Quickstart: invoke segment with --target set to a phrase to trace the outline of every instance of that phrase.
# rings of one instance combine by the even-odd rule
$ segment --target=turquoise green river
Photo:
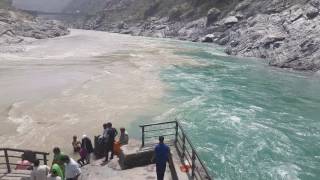
[[[271,67],[261,60],[246,58],[238,58],[225,55],[220,47],[207,44],[126,36],[101,32],[78,30],[72,30],[71,35],[48,40],[39,40],[27,45],[22,53],[0,53],[0,92],[1,96],[0,107],[0,146],[19,148],[42,149],[49,152],[55,146],[60,146],[66,154],[73,151],[69,141],[74,134],[80,137],[85,133],[91,138],[102,130],[101,124],[111,120],[117,127],[126,126],[132,139],[141,136],[138,124],[166,121],[179,119],[204,163],[215,180],[320,180],[320,73],[303,73]],[[39,137],[37,143],[34,143],[34,137]]]
[[[154,121],[179,119],[182,123],[200,155],[214,179],[233,180],[246,179],[250,180],[265,179],[281,179],[292,180],[296,179],[311,180],[318,180],[320,176],[320,82],[319,75],[296,72],[270,67],[264,62],[254,59],[243,59],[227,56],[219,49],[211,46],[188,43],[183,46],[191,51],[176,51],[177,55],[198,61],[200,65],[196,66],[188,65],[177,65],[164,69],[161,74],[161,79],[170,87],[164,99],[173,108],[154,118]]]

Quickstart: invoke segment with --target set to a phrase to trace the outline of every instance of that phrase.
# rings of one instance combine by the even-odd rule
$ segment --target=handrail
[[[179,121],[177,121],[177,123],[180,128],[180,129],[185,136],[186,139],[190,145],[193,151],[194,149],[194,152],[193,152],[197,158],[198,158],[201,165],[204,169],[206,174],[209,175],[209,173],[206,167],[203,163],[203,162],[200,158],[200,157],[194,147],[191,141],[187,135],[185,133]]]
[[[19,152],[23,152],[23,153],[27,151],[30,151],[36,154],[44,154],[48,155],[51,153],[45,152],[36,151],[30,150],[24,150],[20,149],[8,148],[0,148],[0,151],[8,150],[9,151]]]
[[[142,130],[142,147],[146,146],[145,145],[145,140],[151,137],[150,136],[146,136],[146,133],[154,132],[158,132],[158,135],[167,136],[174,136],[174,144],[177,150],[179,156],[182,161],[185,157],[191,166],[191,179],[206,179],[210,180],[212,179],[206,167],[200,158],[193,145],[179,121],[167,121],[169,122],[164,122],[156,123],[141,125],[140,126]],[[175,126],[173,127],[169,127],[165,128],[161,125],[173,124],[174,122]],[[152,126],[156,127],[157,126],[162,126],[158,128],[152,128],[152,130],[146,130],[147,127],[152,127]],[[202,167],[199,168],[203,169],[203,172],[200,172],[198,168],[196,168],[198,164]],[[185,146],[188,145],[192,149],[190,150]],[[158,137],[154,133],[152,137]],[[182,139],[180,135],[179,130],[181,131],[182,137]],[[196,164],[196,160],[201,162]],[[180,139],[182,142],[182,146],[179,141]],[[180,146],[181,150],[178,148],[178,144]],[[175,132],[173,134],[173,130],[174,128]],[[165,130],[169,130],[166,132],[163,132]],[[170,129],[172,131],[168,132]],[[197,174],[199,176],[196,176],[196,172]]]
[[[166,124],[175,123],[178,121],[169,121],[167,122],[154,123],[148,124],[140,125],[140,127],[145,127],[157,125],[161,125]]]
[[[11,166],[9,165],[18,165],[18,164],[10,162],[10,158],[21,158],[21,156],[13,155],[9,155],[9,152],[13,152],[24,153],[29,152],[33,154],[34,154],[35,158],[38,155],[42,155],[43,157],[41,160],[40,158],[38,159],[43,161],[46,166],[48,161],[47,156],[50,154],[47,152],[43,152],[27,150],[18,149],[8,148],[0,148],[0,152],[3,151],[4,153],[5,154],[0,156],[5,158],[5,162],[3,164],[1,161],[0,164],[3,165],[5,164],[7,167],[7,172],[10,173],[11,173]]]

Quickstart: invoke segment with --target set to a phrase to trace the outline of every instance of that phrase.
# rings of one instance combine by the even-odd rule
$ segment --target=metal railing
[[[140,125],[142,132],[142,147],[151,146],[155,145],[158,141],[158,136],[165,136],[166,141],[169,145],[173,145],[176,149],[178,154],[181,161],[186,167],[190,167],[191,171],[191,179],[197,179],[204,180],[202,179],[210,180],[214,179],[210,175],[206,167],[200,158],[194,147],[192,143],[185,132],[179,121],[170,121],[168,122],[157,123],[142,125]]]
[[[0,161],[0,165],[6,165],[7,171],[9,173],[11,173],[11,165],[19,165],[21,164],[13,163],[11,160],[10,162],[11,158],[23,160],[22,159],[23,156],[29,156],[25,154],[28,154],[32,156],[31,159],[25,158],[24,159],[31,161],[36,159],[36,158],[41,161],[43,161],[43,164],[47,165],[48,160],[47,157],[50,154],[46,152],[31,151],[27,150],[16,149],[10,148],[0,148],[0,156],[1,160],[3,157],[5,162]],[[42,156],[42,158],[37,158],[38,155]],[[13,161],[16,162],[18,161]]]

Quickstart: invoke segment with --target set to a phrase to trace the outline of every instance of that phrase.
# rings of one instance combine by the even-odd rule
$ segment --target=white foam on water
[[[262,109],[264,108],[253,105],[250,105],[249,108],[255,111],[263,112],[262,111],[264,110]]]
[[[289,164],[289,163],[287,164],[283,164],[279,166],[275,167],[272,169],[276,175],[275,177],[279,176],[282,180],[300,180],[299,175],[299,171],[301,171],[301,168],[298,166],[294,164]]]
[[[234,123],[237,123],[239,124],[241,122],[241,118],[237,116],[231,116],[230,119],[234,125]]]
[[[8,111],[8,115],[7,119],[17,125],[16,131],[20,134],[23,134],[27,132],[32,128],[34,121],[30,115],[22,113],[23,112],[22,109],[25,103],[26,102],[17,102],[13,104],[12,104],[9,109]]]
[[[62,91],[62,95],[64,96],[68,96],[71,95],[72,89],[70,88],[68,89],[66,89]]]
[[[72,125],[78,123],[79,123],[79,118],[77,114],[65,114],[63,115],[64,123]]]
[[[19,134],[23,134],[30,130],[30,128],[31,128],[34,121],[33,120],[30,116],[26,115],[22,115],[24,116],[14,118],[12,117],[8,117],[8,120],[18,125],[17,130],[17,131]]]
[[[136,57],[140,58],[145,57],[141,54],[138,54],[130,53],[129,56],[134,57]]]

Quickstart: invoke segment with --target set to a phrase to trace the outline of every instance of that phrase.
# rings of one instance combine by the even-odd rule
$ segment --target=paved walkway
[[[125,179],[130,180],[156,180],[156,169],[155,164],[150,165],[142,167],[138,167],[130,169],[125,170],[121,170],[117,158],[116,158],[106,164],[101,161],[103,160],[98,160],[93,162],[89,165],[83,167],[82,170],[83,171],[81,176],[78,180],[102,180],[106,179],[111,180],[121,180]],[[168,167],[166,173],[165,177],[165,180],[171,180],[171,174],[169,168]]]
[[[0,180],[28,180],[30,176],[30,172],[32,171],[24,170],[12,170],[12,172],[8,174],[6,169],[0,169]]]

